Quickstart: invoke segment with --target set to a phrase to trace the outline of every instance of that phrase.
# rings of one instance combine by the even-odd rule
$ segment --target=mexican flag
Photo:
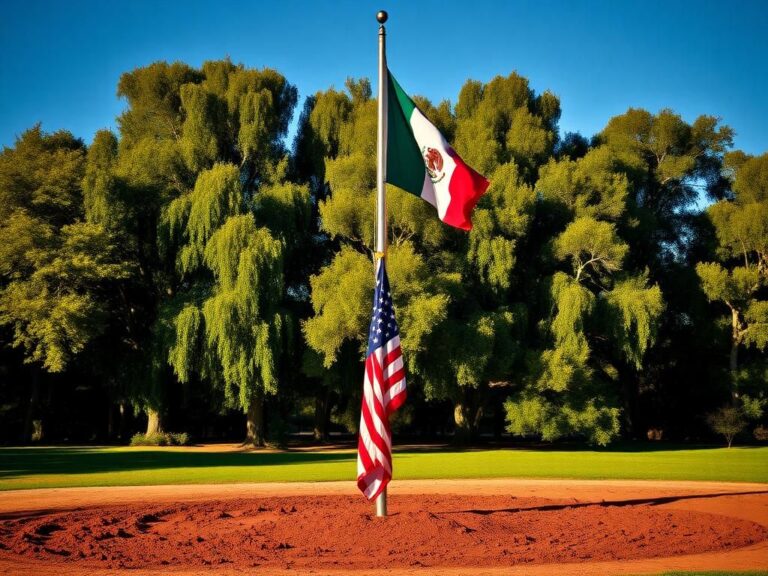
[[[489,181],[463,162],[437,129],[421,112],[388,70],[386,181],[425,200],[436,208],[440,219],[447,224],[465,230],[472,229],[471,212],[479,199],[489,186]]]

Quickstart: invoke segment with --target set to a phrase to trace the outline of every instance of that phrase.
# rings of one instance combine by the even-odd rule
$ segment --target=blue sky
[[[389,65],[407,92],[454,101],[467,77],[484,81],[515,71],[528,78],[537,93],[549,88],[562,99],[561,131],[578,131],[588,136],[600,130],[609,118],[633,106],[655,111],[669,106],[691,122],[699,114],[717,115],[736,130],[735,146],[755,155],[768,151],[768,1],[764,0],[690,0],[523,0],[506,2],[408,1],[233,1],[84,1],[4,0],[0,6],[0,146],[12,145],[16,136],[38,121],[48,131],[64,128],[90,142],[96,129],[112,127],[124,104],[114,94],[121,73],[157,60],[182,60],[193,65],[227,56],[250,67],[276,67],[299,89],[300,98],[331,86],[342,87],[347,76],[376,78],[376,10],[388,9]]]

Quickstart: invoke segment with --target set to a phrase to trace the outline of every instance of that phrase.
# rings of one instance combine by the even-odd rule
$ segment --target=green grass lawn
[[[261,452],[205,451],[184,448],[122,447],[26,447],[22,448],[0,448],[0,490],[55,487],[250,482],[351,480],[356,476],[355,453],[351,450]],[[645,451],[631,448],[627,449],[595,450],[541,450],[519,449],[469,450],[438,449],[397,451],[394,457],[395,477],[401,479],[514,477],[527,478],[712,480],[717,481],[768,482],[768,448],[758,447],[741,448],[659,449]]]

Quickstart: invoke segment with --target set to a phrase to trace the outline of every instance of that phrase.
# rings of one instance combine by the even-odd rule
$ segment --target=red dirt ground
[[[768,568],[768,485],[627,482],[495,481],[412,482],[393,486],[388,519],[376,518],[371,505],[349,491],[347,484],[281,485],[180,486],[24,491],[0,494],[0,574],[107,574],[129,568],[138,573],[302,573],[368,574],[373,568],[399,574],[470,573],[508,573],[511,568],[554,568],[565,563],[573,568],[568,573],[590,573],[585,567],[635,567],[637,572],[685,567],[684,558],[700,559],[691,569],[721,568],[723,558],[743,556],[734,568]]]

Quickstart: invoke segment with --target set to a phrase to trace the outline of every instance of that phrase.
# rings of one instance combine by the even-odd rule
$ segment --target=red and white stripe
[[[373,350],[366,359],[358,450],[358,486],[368,500],[374,500],[386,486],[392,477],[391,432],[389,422],[389,416],[402,405],[406,398],[406,382],[399,335],[396,335],[380,347]]]

